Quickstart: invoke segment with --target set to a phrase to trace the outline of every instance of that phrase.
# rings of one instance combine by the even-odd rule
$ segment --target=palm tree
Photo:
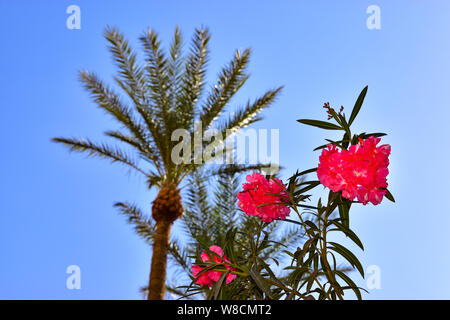
[[[80,70],[79,78],[98,106],[109,114],[121,125],[123,130],[113,130],[105,132],[106,136],[132,148],[138,158],[148,164],[144,167],[124,150],[106,143],[95,143],[88,139],[54,137],[53,141],[67,145],[71,150],[106,159],[122,164],[144,175],[149,188],[156,187],[159,191],[152,205],[152,216],[156,223],[149,286],[148,299],[164,299],[167,257],[171,226],[183,213],[180,191],[180,185],[185,177],[197,167],[204,164],[192,161],[199,158],[194,147],[184,162],[180,163],[173,162],[171,156],[174,146],[179,143],[172,140],[172,133],[177,129],[185,129],[193,136],[198,127],[194,123],[201,121],[201,136],[210,128],[218,129],[225,139],[235,132],[251,123],[262,119],[257,115],[262,109],[272,104],[283,87],[270,90],[254,101],[250,101],[243,107],[223,121],[219,122],[220,115],[229,104],[230,100],[249,78],[247,70],[251,50],[236,51],[230,63],[221,70],[216,84],[204,98],[206,69],[209,53],[208,46],[210,34],[207,28],[195,29],[189,52],[184,55],[182,51],[182,36],[177,26],[168,54],[162,49],[157,33],[151,29],[147,29],[139,39],[142,45],[145,56],[145,62],[138,62],[137,56],[123,35],[116,28],[106,27],[104,35],[109,44],[109,49],[119,70],[118,75],[114,77],[115,83],[128,97],[127,105],[113,89],[105,84],[95,73]],[[228,168],[224,166],[213,166],[210,175],[227,170],[237,171],[249,169],[244,165],[233,165]]]

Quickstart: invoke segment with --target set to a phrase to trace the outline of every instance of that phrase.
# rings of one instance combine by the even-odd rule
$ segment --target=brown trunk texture
[[[152,215],[156,223],[156,232],[153,244],[153,251],[150,275],[148,298],[150,300],[163,300],[165,291],[166,271],[168,250],[170,242],[170,233],[173,222],[181,216],[183,212],[181,202],[180,192],[176,185],[167,185],[161,188],[152,206]]]
[[[149,287],[148,300],[163,300],[165,292],[166,270],[167,261],[168,249],[170,238],[170,234],[172,222],[161,220],[156,225],[156,234],[154,239],[150,278]]]

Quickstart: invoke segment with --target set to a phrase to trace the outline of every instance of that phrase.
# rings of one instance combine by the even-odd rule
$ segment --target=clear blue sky
[[[236,101],[242,103],[277,85],[285,85],[285,89],[276,104],[265,113],[265,120],[254,127],[280,129],[280,158],[285,179],[298,168],[305,169],[316,165],[318,154],[311,150],[322,142],[327,133],[296,123],[297,118],[326,118],[321,105],[326,101],[350,109],[361,89],[368,84],[369,89],[363,109],[355,124],[355,131],[382,131],[390,134],[383,140],[392,145],[389,183],[398,203],[384,202],[378,206],[360,206],[351,211],[352,227],[365,244],[366,252],[357,252],[365,267],[374,264],[380,266],[382,273],[381,290],[374,290],[364,298],[450,298],[450,206],[447,200],[450,192],[449,141],[450,89],[450,4],[446,1],[87,1],[10,1],[0,0],[1,59],[0,66],[2,155],[0,159],[1,180],[0,233],[0,298],[51,299],[120,299],[141,298],[137,288],[147,283],[151,251],[133,232],[112,206],[115,201],[132,201],[149,210],[155,192],[147,192],[143,179],[105,161],[85,158],[50,142],[52,136],[85,136],[98,140],[112,124],[112,120],[96,108],[77,80],[77,69],[89,69],[109,81],[115,70],[101,33],[107,24],[118,26],[133,43],[147,26],[156,29],[167,43],[176,25],[180,25],[187,40],[196,26],[207,25],[212,31],[210,75],[214,76],[237,48],[253,47],[250,69],[252,77]],[[80,265],[82,274],[82,290],[66,290],[66,267],[73,264]],[[81,30],[68,30],[66,9],[71,3],[81,7]],[[381,30],[368,30],[366,8],[374,3],[381,8]]]

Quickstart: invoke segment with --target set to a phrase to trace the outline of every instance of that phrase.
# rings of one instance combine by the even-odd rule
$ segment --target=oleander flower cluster
[[[210,270],[200,273],[206,268],[198,265],[192,265],[192,272],[195,279],[195,283],[199,285],[204,285],[210,287],[219,280],[222,275],[224,271]],[[205,251],[202,251],[201,258],[204,263],[213,262],[218,264],[222,264],[230,271],[236,270],[226,263],[230,263],[227,257],[223,252],[222,248],[216,245],[214,245],[209,248],[209,250],[214,253],[209,253]],[[230,283],[236,278],[236,274],[229,272],[226,276],[226,284]],[[213,265],[206,265],[206,267],[210,267]]]
[[[372,136],[364,140],[360,139],[360,143],[355,145],[350,146],[348,150],[341,150],[335,145],[330,144],[323,150],[319,160],[320,162],[318,166],[317,173],[320,182],[334,192],[342,191],[342,196],[352,201],[356,198],[365,205],[369,202],[375,205],[379,204],[386,193],[386,189],[388,186],[387,180],[389,160],[391,149],[390,145],[386,144],[376,147],[381,139]]]
[[[264,222],[269,223],[277,219],[284,220],[288,215],[289,217],[290,209],[283,202],[282,198],[278,195],[286,196],[287,198],[288,195],[282,181],[276,178],[266,179],[264,175],[255,172],[252,174],[247,176],[246,179],[247,183],[243,183],[243,191],[239,192],[237,196],[239,201],[238,206],[248,215],[260,217]],[[269,205],[260,205],[267,203]]]
[[[306,269],[314,272],[311,276],[319,285],[316,292],[319,299],[343,299],[343,290],[352,290],[361,300],[361,292],[349,279],[336,269],[335,253],[340,255],[346,260],[364,277],[364,270],[359,260],[350,251],[340,244],[327,241],[327,232],[339,231],[348,236],[359,248],[364,249],[360,240],[350,229],[350,206],[347,199],[353,202],[356,198],[359,203],[379,205],[385,196],[389,201],[396,202],[393,196],[388,190],[389,158],[392,147],[388,144],[380,144],[382,133],[352,135],[350,127],[360,110],[367,91],[367,86],[361,92],[348,118],[344,114],[342,105],[338,111],[332,108],[328,102],[324,104],[328,117],[333,122],[310,119],[298,119],[300,123],[328,130],[338,130],[344,132],[341,141],[326,140],[330,143],[323,148],[316,168],[296,172],[288,180],[286,185],[277,178],[267,178],[263,174],[255,172],[246,176],[246,180],[242,186],[242,191],[237,194],[238,206],[246,215],[258,217],[258,226],[256,242],[253,234],[248,232],[252,251],[249,259],[246,252],[227,245],[235,270],[221,248],[217,246],[211,246],[209,251],[201,254],[202,265],[192,265],[192,271],[196,284],[211,287],[221,279],[226,279],[226,284],[231,283],[239,275],[240,277],[223,297],[233,297],[234,290],[247,286],[251,296],[255,287],[260,287],[262,299],[267,297],[265,290],[273,285],[274,281],[267,281],[264,285],[265,273],[259,279],[253,272],[255,264],[259,264],[258,255],[267,245],[259,241],[263,232],[266,239],[268,233],[263,230],[273,221],[280,220],[301,225],[311,242],[319,244],[305,248],[307,241],[301,253],[284,251],[292,257],[291,267],[296,263],[290,276]],[[310,191],[321,185],[330,189],[326,208],[320,196],[316,204],[304,203],[311,201]],[[340,278],[349,285],[344,287],[337,283],[328,289],[320,288],[322,274]],[[311,292],[307,284],[305,293],[288,293],[307,299]],[[306,179],[307,175],[316,171],[319,182],[315,177],[311,181]],[[300,220],[286,219],[292,210]],[[353,136],[352,145],[348,146],[348,138]],[[291,286],[302,288],[295,280]],[[249,245],[239,241],[238,246],[245,247]],[[330,216],[338,209],[339,217]],[[217,284],[210,293],[217,293]],[[303,284],[312,282],[309,277]],[[328,261],[328,257],[333,257],[333,261]],[[320,227],[315,224],[316,217]],[[283,286],[283,291],[290,287]],[[238,233],[246,235],[245,231]],[[263,249],[252,250],[258,247]]]

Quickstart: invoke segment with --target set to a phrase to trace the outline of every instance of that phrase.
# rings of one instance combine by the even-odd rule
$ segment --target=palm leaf
[[[248,65],[250,57],[250,49],[246,49],[241,53],[240,51],[236,51],[233,59],[228,66],[224,67],[219,75],[219,79],[217,85],[212,88],[212,91],[206,101],[206,103],[200,116],[200,119],[205,130],[209,128],[214,120],[219,117],[220,114],[233,96],[244,84],[249,77],[246,69]]]
[[[132,50],[124,36],[115,28],[107,27],[104,33],[106,40],[110,43],[109,48],[113,56],[114,60],[119,68],[119,77],[114,77],[115,81],[126,94],[128,95],[135,105],[136,109],[146,124],[149,133],[147,143],[153,145],[154,152],[157,153],[156,149],[161,149],[164,145],[161,140],[162,132],[161,127],[163,126],[157,120],[155,116],[154,104],[149,103],[147,96],[148,89],[145,74],[145,70],[142,66],[138,66],[136,62],[136,54]]]
[[[261,120],[262,118],[257,115],[266,107],[270,106],[275,100],[277,96],[281,91],[283,87],[279,87],[279,88],[266,92],[263,96],[257,99],[252,103],[248,102],[246,106],[242,109],[237,111],[234,116],[227,121],[221,128],[220,131],[224,133],[228,131],[234,134],[240,129],[245,127],[254,122]]]
[[[145,68],[147,76],[147,84],[150,94],[154,112],[154,116],[157,120],[160,129],[159,136],[160,141],[159,146],[161,157],[166,169],[171,168],[170,153],[172,143],[170,137],[172,132],[176,127],[176,116],[170,112],[171,110],[168,87],[170,80],[167,71],[168,62],[162,49],[156,32],[149,28],[140,38],[146,57],[147,66]]]
[[[180,88],[182,84],[182,69],[184,60],[182,54],[182,47],[183,41],[181,33],[177,25],[174,33],[173,40],[170,47],[169,53],[169,57],[167,65],[168,85],[168,89],[169,101],[171,106],[175,106],[178,98],[180,94]]]
[[[156,230],[155,224],[151,218],[146,218],[140,209],[134,205],[128,203],[118,202],[114,204],[114,207],[118,208],[121,214],[127,217],[127,222],[133,225],[136,233],[150,245],[152,245]]]
[[[196,115],[196,105],[202,93],[205,84],[206,66],[207,65],[209,52],[208,45],[210,38],[210,34],[208,29],[196,29],[193,37],[189,55],[186,60],[185,71],[182,78],[181,93],[177,102],[177,111],[182,114],[180,126],[184,128],[192,128],[193,124],[193,120]]]
[[[119,74],[120,78],[116,78],[116,81],[124,90],[137,106],[145,103],[145,83],[144,71],[142,67],[137,65],[136,59],[136,55],[132,50],[128,42],[120,32],[115,28],[108,26],[104,32],[104,37],[109,43],[108,47],[113,56],[114,61],[119,69]]]
[[[98,106],[111,115],[120,123],[126,127],[141,143],[145,144],[149,143],[146,138],[144,129],[138,121],[134,117],[131,110],[122,103],[117,95],[102,82],[95,74],[84,71],[79,71],[79,80],[84,84],[85,88],[90,92]]]
[[[85,139],[67,138],[58,137],[52,139],[52,141],[63,144],[69,147],[70,151],[74,151],[88,154],[88,156],[93,156],[108,159],[113,162],[118,162],[123,164],[141,173],[146,176],[148,176],[145,171],[138,167],[137,163],[127,155],[119,149],[109,146],[106,144],[101,144],[99,145],[92,142],[88,139],[84,140]]]

